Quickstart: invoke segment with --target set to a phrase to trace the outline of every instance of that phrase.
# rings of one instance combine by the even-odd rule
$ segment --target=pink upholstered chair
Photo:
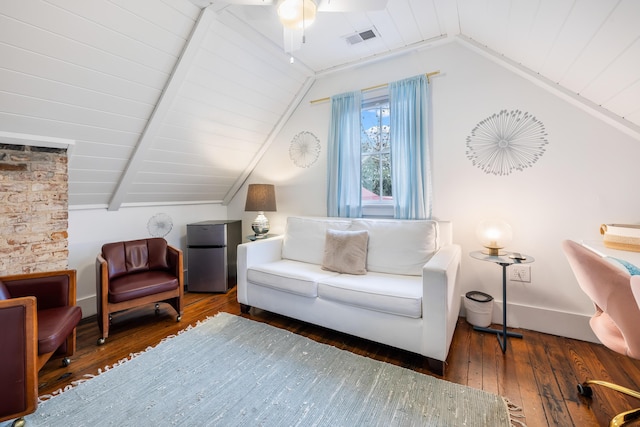
[[[624,267],[615,265],[617,261],[604,258],[580,244],[567,240],[562,243],[563,249],[580,286],[593,302],[595,307],[595,312],[590,320],[590,326],[602,344],[616,352],[636,359],[640,359],[640,297],[640,276],[636,275],[632,276]],[[578,390],[583,396],[592,397],[591,385],[603,386],[640,399],[640,392],[605,381],[595,380],[588,380],[578,386]],[[618,414],[611,421],[610,426],[621,426],[630,421],[640,418],[640,408]]]

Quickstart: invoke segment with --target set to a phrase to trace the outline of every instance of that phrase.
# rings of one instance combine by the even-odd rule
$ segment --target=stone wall
[[[43,271],[49,271],[68,268],[68,174],[66,149],[48,148],[0,144],[0,275],[16,274]]]

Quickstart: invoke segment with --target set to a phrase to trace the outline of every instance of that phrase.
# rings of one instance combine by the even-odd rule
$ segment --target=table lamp
[[[276,211],[276,207],[275,190],[274,185],[268,184],[249,184],[248,189],[245,207],[245,211],[257,211],[258,215],[252,223],[252,230],[254,231],[256,240],[257,239],[265,238],[270,228],[269,222],[267,218],[264,214],[265,211]]]
[[[505,255],[501,251],[512,239],[512,230],[510,225],[503,220],[498,219],[482,220],[476,228],[476,234],[479,241],[486,248],[482,252],[491,256]]]

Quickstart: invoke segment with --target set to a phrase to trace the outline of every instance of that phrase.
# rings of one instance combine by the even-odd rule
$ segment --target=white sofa
[[[244,313],[255,307],[423,355],[428,358],[430,369],[442,374],[460,309],[460,297],[458,278],[461,259],[461,247],[452,243],[452,224],[447,221],[421,221],[296,217],[289,217],[284,235],[238,245],[238,274],[237,297]],[[366,273],[361,275],[343,274],[322,269],[327,230],[367,230]]]

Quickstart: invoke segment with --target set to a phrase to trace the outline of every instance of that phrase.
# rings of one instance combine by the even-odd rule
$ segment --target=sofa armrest
[[[32,296],[36,297],[38,304],[37,309],[44,309],[76,305],[76,270],[60,270],[58,271],[30,273],[0,277],[13,298],[19,297]]]
[[[444,353],[436,356],[441,360],[445,360],[459,314],[460,308],[459,283],[459,274],[461,262],[461,247],[457,244],[443,246],[423,267],[423,316],[425,325],[429,325],[425,330],[425,343],[439,342],[438,348],[445,349]]]
[[[183,289],[184,264],[183,266],[183,252],[179,249],[168,244],[167,249],[168,253],[168,257],[167,257],[170,270],[179,280],[180,285]]]
[[[239,303],[248,305],[247,286],[247,269],[253,266],[282,259],[282,250],[283,236],[274,237],[241,244],[237,248],[237,298]]]
[[[37,330],[36,297],[21,297],[0,301],[0,324],[4,330],[0,337],[0,381],[0,422],[14,418],[18,418],[35,411],[37,402],[38,379],[37,360],[38,339]]]

